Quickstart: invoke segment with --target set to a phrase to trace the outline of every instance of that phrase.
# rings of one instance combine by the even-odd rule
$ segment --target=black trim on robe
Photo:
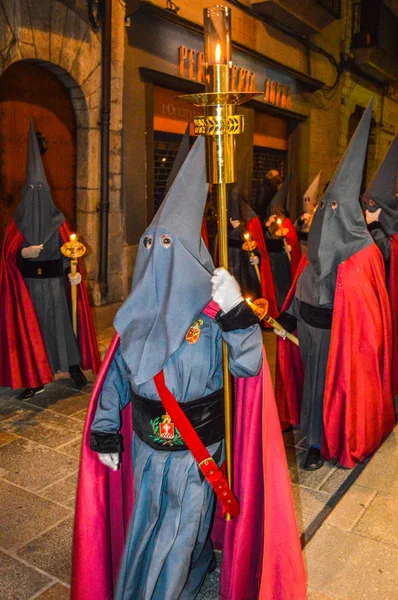
[[[215,319],[221,329],[225,332],[241,329],[246,329],[251,326],[257,324],[261,321],[245,301],[243,301],[226,313],[224,315],[221,310],[217,314]]]

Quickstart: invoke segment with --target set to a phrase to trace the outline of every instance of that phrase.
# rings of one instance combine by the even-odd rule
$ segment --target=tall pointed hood
[[[303,212],[313,214],[317,205],[317,200],[319,188],[320,181],[322,173],[322,169],[311,183],[307,189],[304,193],[303,198]]]
[[[374,212],[380,208],[382,209],[379,217],[379,221],[388,236],[398,232],[398,212],[397,199],[396,195],[398,182],[398,133],[393,140],[383,160],[368,186],[362,198],[362,204],[364,209]]]
[[[278,190],[270,203],[267,208],[267,212],[268,216],[278,213],[285,213],[286,209],[286,204],[289,187],[290,175],[288,175],[279,190]]]
[[[140,240],[131,293],[117,313],[114,325],[121,338],[122,351],[136,385],[149,380],[161,370],[168,359],[183,344],[187,330],[211,299],[211,278],[214,267],[211,257],[201,237],[201,227],[208,189],[206,181],[204,137],[200,137],[194,144],[158,212]]]
[[[187,156],[189,152],[190,148],[190,125],[188,124],[185,131],[182,139],[176,156],[174,160],[173,165],[167,180],[165,188],[165,195],[168,192],[175,179]]]
[[[364,113],[331,181],[327,188],[315,213],[309,233],[307,254],[310,267],[318,283],[335,270],[339,264],[357,252],[373,243],[367,228],[358,199],[359,197],[373,107],[373,98]]]
[[[25,185],[22,192],[22,198],[14,214],[14,220],[19,230],[23,235],[28,243],[34,245],[45,244],[48,240],[64,221],[65,218],[61,211],[56,207],[52,199],[50,190],[45,173],[37,139],[33,123],[31,119],[30,125],[27,160],[26,177]]]

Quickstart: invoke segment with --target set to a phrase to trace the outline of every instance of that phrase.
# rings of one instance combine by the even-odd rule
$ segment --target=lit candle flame
[[[220,63],[221,57],[221,45],[219,44],[217,44],[215,54],[215,61],[218,65]]]
[[[70,241],[73,242],[77,241],[77,235],[74,233],[73,232],[70,236]]]
[[[277,220],[277,224],[280,226],[282,223],[282,221],[279,217]]]
[[[244,235],[244,238],[247,240],[249,240],[250,236],[250,234],[246,232]]]

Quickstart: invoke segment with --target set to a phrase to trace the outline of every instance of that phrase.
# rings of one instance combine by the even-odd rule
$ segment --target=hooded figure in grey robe
[[[211,299],[211,279],[214,268],[211,257],[200,235],[207,193],[204,139],[199,137],[191,150],[161,207],[140,240],[131,293],[116,315],[114,325],[122,340],[106,377],[91,431],[91,448],[99,452],[100,459],[111,467],[118,464],[119,452],[110,451],[107,443],[120,429],[122,408],[132,401],[134,423],[137,396],[142,403],[159,400],[153,378],[162,368],[167,386],[180,404],[208,397],[220,391],[223,386],[221,338],[226,339],[230,354],[230,371],[237,376],[253,376],[260,370],[262,341],[258,325],[224,333],[215,321],[202,312]],[[210,536],[210,529],[214,506],[214,494],[207,481],[201,478],[196,462],[189,450],[170,451],[166,448],[157,449],[133,433],[134,506],[115,596],[116,600],[192,600],[197,596],[209,569],[214,567],[214,556]],[[207,447],[220,465],[223,459],[223,443],[222,439]],[[200,335],[194,343],[188,341],[187,332],[195,323]]]
[[[33,302],[43,338],[52,372],[75,370],[84,378],[78,367],[81,361],[80,350],[73,329],[67,300],[64,274],[69,266],[69,261],[64,258],[60,250],[62,243],[58,229],[65,220],[64,214],[54,205],[45,172],[34,127],[31,120],[29,136],[26,179],[22,194],[22,199],[15,212],[14,219],[18,229],[23,235],[25,239],[18,256],[17,263],[21,271]],[[40,245],[44,246],[36,258],[22,258],[21,249]],[[44,276],[39,278],[30,276],[32,263],[43,270]],[[46,276],[42,263],[45,263],[55,276]]]
[[[285,217],[285,209],[289,185],[290,176],[289,175],[276,193],[273,199],[267,208],[267,213],[266,220],[264,224],[264,237],[269,257],[274,282],[277,304],[279,309],[281,308],[292,283],[291,268],[289,257],[286,251],[283,237],[278,234],[280,228],[273,216],[283,221]]]
[[[308,242],[308,235],[314,214],[318,204],[317,200],[320,181],[322,170],[321,170],[308,187],[303,196],[302,214],[301,214],[294,224],[300,241],[300,246],[303,254],[306,251]]]
[[[375,242],[381,251],[383,255],[386,267],[387,276],[388,276],[391,256],[391,245],[390,238],[398,233],[398,202],[397,198],[398,184],[398,133],[394,138],[383,160],[368,186],[362,197],[362,206],[365,212],[365,217],[368,224],[368,228]]]
[[[286,329],[292,332],[297,326],[300,352],[304,367],[304,384],[301,410],[300,427],[307,437],[307,442],[311,449],[320,449],[323,432],[323,415],[324,393],[329,351],[337,270],[340,264],[349,257],[372,244],[373,240],[367,230],[358,198],[361,184],[373,106],[373,99],[366,110],[314,215],[308,238],[308,264],[298,278],[294,299],[286,313],[282,313],[279,318]],[[318,455],[318,461],[308,461],[310,452],[303,467],[312,470],[320,467],[323,463]]]

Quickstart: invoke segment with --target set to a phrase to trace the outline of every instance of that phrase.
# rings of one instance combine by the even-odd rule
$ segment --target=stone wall
[[[68,1],[46,0],[0,0],[0,74],[14,62],[23,60],[36,61],[56,74],[68,90],[75,111],[77,127],[77,166],[76,185],[77,231],[89,249],[85,260],[90,288],[95,304],[100,302],[97,284],[99,236],[99,219],[97,209],[100,197],[100,138],[101,46],[100,35],[92,31],[86,18],[87,2],[83,0]],[[112,31],[112,105],[111,109],[110,150],[109,283],[109,301],[119,300],[127,294],[123,270],[125,249],[123,230],[123,212],[121,202],[122,103],[124,47],[124,25],[125,5],[121,0],[113,0]]]

